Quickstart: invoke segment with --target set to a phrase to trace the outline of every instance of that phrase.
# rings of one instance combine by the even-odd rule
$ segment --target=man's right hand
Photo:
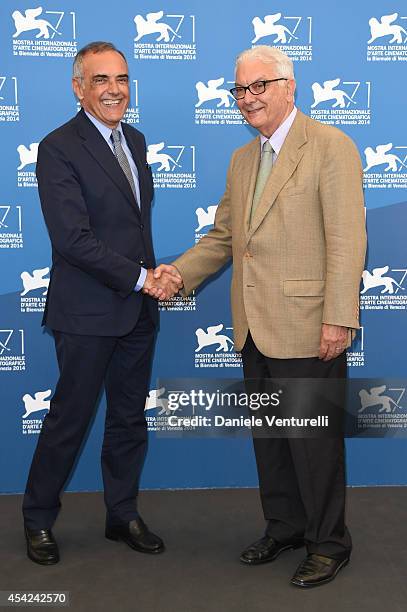
[[[183,281],[180,273],[178,269],[174,265],[170,264],[160,264],[154,271],[154,279],[160,279],[163,274],[168,274],[174,277],[179,285],[179,289],[183,287]]]
[[[150,268],[147,272],[147,276],[142,291],[154,298],[161,300],[167,300],[175,295],[183,285],[182,278],[178,271],[174,266],[167,264],[162,264],[154,270]]]

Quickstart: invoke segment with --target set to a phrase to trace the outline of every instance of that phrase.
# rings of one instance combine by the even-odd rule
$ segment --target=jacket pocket
[[[281,190],[280,195],[281,196],[292,197],[296,196],[303,195],[307,192],[305,187],[297,186],[292,186],[290,187],[286,187]]]

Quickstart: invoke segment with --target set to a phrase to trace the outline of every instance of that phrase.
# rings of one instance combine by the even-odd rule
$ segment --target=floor
[[[257,490],[249,489],[175,491],[147,491],[140,494],[140,511],[150,528],[162,536],[168,548],[163,555],[151,556],[133,551],[123,543],[107,541],[103,536],[104,516],[103,499],[101,493],[71,493],[64,496],[63,509],[53,531],[60,546],[61,563],[48,567],[39,566],[26,559],[21,520],[21,495],[0,496],[1,543],[0,548],[0,590],[70,592],[70,610],[92,612],[114,611],[161,612],[259,612],[267,611],[340,612],[357,610],[361,612],[404,612],[407,608],[407,487],[349,488],[348,497],[348,524],[353,537],[354,550],[351,562],[331,584],[305,591],[290,585],[288,581],[305,554],[303,549],[287,552],[272,563],[254,567],[243,566],[238,560],[241,549],[262,535],[264,527]]]

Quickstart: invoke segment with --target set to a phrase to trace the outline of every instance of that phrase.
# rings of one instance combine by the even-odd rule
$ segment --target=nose
[[[120,91],[118,84],[115,78],[110,78],[108,82],[108,92],[114,95],[117,95]]]
[[[244,102],[248,104],[256,100],[257,96],[253,94],[252,93],[248,88],[245,93],[245,97],[243,99]]]

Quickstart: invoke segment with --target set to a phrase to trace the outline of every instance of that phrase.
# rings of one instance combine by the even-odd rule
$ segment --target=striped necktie
[[[256,181],[256,184],[253,198],[249,224],[250,226],[261,197],[266,183],[273,165],[273,148],[268,140],[263,144],[261,160]]]
[[[112,138],[114,152],[119,164],[123,171],[129,183],[135,199],[137,203],[137,199],[134,181],[129,162],[121,144],[121,132],[116,129],[112,129],[111,140]]]

